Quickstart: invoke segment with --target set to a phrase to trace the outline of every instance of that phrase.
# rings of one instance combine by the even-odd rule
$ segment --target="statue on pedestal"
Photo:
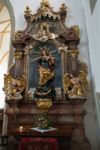
[[[45,48],[41,49],[41,55],[38,61],[38,66],[39,64],[38,68],[39,78],[38,83],[40,85],[36,88],[35,95],[36,98],[49,98],[53,99],[53,98],[55,95],[53,84],[54,76],[55,76],[54,72],[55,66],[55,60],[54,58],[49,51]]]

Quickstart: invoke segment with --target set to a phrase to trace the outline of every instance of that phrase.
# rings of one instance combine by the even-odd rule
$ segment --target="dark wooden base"
[[[70,150],[91,150],[91,147],[89,142],[86,138],[85,140],[78,140],[80,141],[76,140],[72,140],[71,142],[71,145]]]
[[[91,150],[91,148],[88,140],[78,141],[67,139],[69,138],[66,139],[62,137],[61,139],[58,139],[59,145],[58,146],[58,150]],[[8,146],[6,147],[2,147],[2,150],[19,150],[19,142],[13,139],[13,140],[10,141]]]
[[[83,105],[83,100],[81,104],[81,99],[80,101],[79,99],[77,104],[65,102],[59,103],[54,103],[52,107],[48,113],[49,118],[52,120],[52,126],[58,128],[58,131],[54,132],[51,132],[42,134],[38,132],[34,132],[34,133],[29,129],[35,126],[35,120],[36,114],[42,113],[41,112],[36,106],[34,102],[29,102],[17,104],[15,103],[9,104],[9,106],[6,110],[6,113],[8,117],[8,129],[7,133],[9,136],[13,136],[13,138],[15,138],[17,142],[22,138],[25,137],[44,137],[42,138],[49,137],[54,137],[58,139],[59,141],[59,149],[64,150],[91,150],[89,141],[86,139],[84,125],[84,117],[86,113],[82,105]],[[24,127],[24,130],[21,134],[19,131],[19,127],[22,126]],[[13,141],[11,145],[15,146],[17,148],[16,144],[14,144]]]
[[[71,139],[69,138],[61,137],[63,138],[57,138],[58,144],[58,150],[70,150],[70,143]],[[19,150],[20,141],[14,139],[9,141],[9,144],[6,148],[5,146],[5,150]],[[28,146],[30,144],[32,146],[36,143],[28,143]],[[43,150],[44,150],[44,148],[40,149]],[[41,142],[40,145],[41,147]],[[27,150],[26,148],[25,150]],[[50,150],[52,150],[51,148]],[[26,144],[27,144],[27,143],[26,142]]]

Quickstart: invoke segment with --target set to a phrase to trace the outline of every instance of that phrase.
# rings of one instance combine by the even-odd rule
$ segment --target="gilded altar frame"
[[[80,41],[80,30],[78,26],[74,25],[70,27],[66,27],[65,22],[66,22],[67,12],[68,10],[66,5],[62,4],[58,11],[59,12],[55,12],[47,0],[42,0],[39,8],[36,13],[37,14],[33,14],[29,7],[26,8],[24,16],[26,20],[27,24],[26,28],[22,31],[17,31],[14,36],[12,43],[15,50],[14,53],[15,64],[14,64],[9,68],[9,72],[4,78],[4,89],[6,96],[6,103],[10,106],[5,109],[5,113],[8,118],[7,130],[7,134],[11,135],[15,133],[15,132],[22,124],[26,130],[27,129],[31,128],[35,123],[34,117],[41,112],[37,107],[34,99],[33,95],[33,91],[29,91],[29,85],[28,87],[29,81],[29,54],[38,44],[43,43],[52,43],[57,48],[58,52],[61,56],[61,70],[62,80],[61,80],[63,87],[63,93],[61,97],[61,92],[59,88],[55,99],[52,104],[45,101],[45,105],[46,107],[45,111],[50,107],[48,114],[52,121],[54,126],[60,127],[64,134],[66,140],[67,135],[70,139],[71,143],[70,148],[72,150],[80,150],[80,146],[84,150],[90,150],[90,144],[85,135],[84,120],[84,116],[86,115],[86,111],[83,106],[83,105],[87,99],[88,87],[88,83],[87,79],[88,69],[86,63],[78,59],[79,54],[80,50],[78,49],[78,45]],[[40,103],[36,104],[40,107]],[[30,98],[29,99],[28,94],[30,94]],[[70,129],[70,136],[68,129]],[[44,101],[42,101],[42,107]]]

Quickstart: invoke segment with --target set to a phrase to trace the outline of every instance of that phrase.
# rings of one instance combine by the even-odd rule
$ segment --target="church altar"
[[[66,27],[65,22],[67,15],[68,10],[66,5],[64,4],[61,5],[58,12],[54,11],[48,0],[42,0],[40,6],[34,15],[28,6],[26,8],[24,16],[26,20],[27,24],[26,28],[22,31],[17,31],[14,35],[13,41],[12,42],[14,50],[14,61],[15,63],[10,66],[8,74],[4,74],[4,89],[6,97],[6,102],[7,106],[5,110],[6,115],[8,120],[7,129],[7,135],[13,137],[13,140],[19,142],[21,144],[25,139],[31,141],[31,144],[33,139],[33,148],[37,138],[38,139],[41,138],[40,143],[45,141],[47,138],[48,143],[53,140],[53,141],[59,150],[90,150],[90,143],[85,135],[84,118],[86,114],[86,111],[83,106],[86,100],[87,100],[88,86],[87,76],[88,72],[87,64],[79,59],[79,52],[78,45],[80,42],[80,30],[78,26],[74,25],[70,27]],[[31,128],[35,127],[46,130],[50,128],[50,127],[57,128],[57,130],[41,133],[37,131],[32,131]],[[22,150],[23,148],[19,149]]]

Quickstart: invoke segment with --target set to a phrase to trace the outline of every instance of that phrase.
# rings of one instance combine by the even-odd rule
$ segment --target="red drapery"
[[[58,146],[57,139],[55,138],[40,138],[36,137],[38,138],[23,138],[20,143],[19,148],[19,150],[58,150]]]

